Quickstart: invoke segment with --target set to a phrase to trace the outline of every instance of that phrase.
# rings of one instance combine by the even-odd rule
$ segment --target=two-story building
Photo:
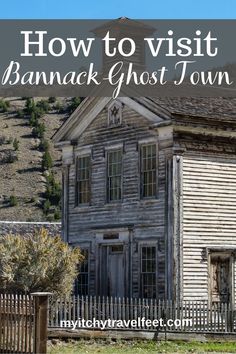
[[[83,294],[182,299],[209,299],[213,301],[234,301],[235,290],[236,211],[236,99],[211,98],[171,98],[167,99],[147,98],[120,98],[116,100],[106,97],[101,98],[86,98],[78,108],[56,133],[53,138],[56,145],[62,150],[63,170],[63,238],[71,245],[81,247],[86,255],[87,260],[82,267],[78,284],[78,292]]]

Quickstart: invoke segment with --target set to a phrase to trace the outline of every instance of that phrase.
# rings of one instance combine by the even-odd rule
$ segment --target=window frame
[[[122,103],[116,100],[116,101],[111,102],[108,108],[107,125],[108,128],[113,128],[118,127],[122,125]],[[112,123],[110,122],[111,116],[111,112],[114,106],[117,106],[118,110],[119,118],[119,122],[117,123]]]
[[[153,297],[147,297],[150,298],[157,298],[158,296],[158,278],[157,280],[158,274],[158,246],[156,242],[144,242],[139,244],[139,255],[138,253],[140,265],[139,266],[139,293],[141,298],[145,298],[144,295],[143,288],[144,290],[143,281],[143,274],[154,274],[155,283],[154,286],[155,292],[155,296]],[[155,248],[155,273],[151,272],[143,272],[142,269],[142,262],[143,264],[142,255],[142,250],[145,246],[145,248],[151,247],[149,248]]]
[[[121,203],[123,199],[123,146],[115,146],[117,147],[113,147],[106,150],[106,201],[108,204],[117,203]],[[111,178],[109,175],[109,154],[112,153],[116,152],[119,151],[121,152],[121,165],[120,182],[121,198],[116,200],[111,200],[110,197],[110,182],[109,178]]]
[[[159,168],[158,164],[159,158],[159,154],[158,145],[156,141],[150,140],[149,142],[148,140],[146,141],[139,142],[139,183],[140,187],[139,189],[140,199],[143,200],[148,200],[157,199],[158,197],[158,174]],[[156,176],[155,181],[156,185],[155,190],[155,194],[152,196],[144,196],[143,193],[144,190],[143,185],[143,173],[142,169],[143,163],[142,159],[143,155],[142,149],[146,146],[148,146],[151,145],[155,146],[156,152]]]
[[[88,153],[84,154],[80,154],[76,156],[76,160],[75,167],[76,168],[75,175],[75,207],[80,207],[87,206],[91,205],[92,193],[91,189],[92,169],[92,162],[91,153]],[[80,181],[78,180],[79,170],[79,159],[83,159],[84,158],[89,158],[89,178],[88,182],[89,192],[89,201],[86,203],[79,202],[79,183]]]
[[[81,253],[85,252],[86,251],[88,256],[87,259],[87,272],[83,272],[81,273],[80,270],[81,266],[83,266],[83,263],[78,266],[79,268],[79,273],[75,280],[74,285],[74,293],[77,295],[82,295],[86,296],[89,295],[90,289],[90,247],[83,247],[85,248],[81,248]],[[83,293],[84,294],[78,292],[79,286],[79,279],[81,274],[82,274],[82,275],[87,274],[87,286],[86,284],[87,290],[87,294]]]

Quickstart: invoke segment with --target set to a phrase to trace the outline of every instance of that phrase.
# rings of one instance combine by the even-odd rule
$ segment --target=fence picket
[[[136,320],[138,324],[138,318],[144,318],[147,320],[161,319],[165,322],[169,319],[182,321],[180,327],[159,328],[160,331],[181,331],[202,332],[234,332],[234,315],[233,308],[228,304],[212,304],[205,300],[190,301],[184,300],[178,303],[171,300],[110,297],[78,296],[74,296],[69,300],[62,299],[52,305],[54,308],[50,310],[50,317],[49,326],[59,326],[61,321],[57,320],[70,319],[74,321],[81,319],[90,320],[94,318],[97,320]],[[14,307],[18,313],[20,333],[24,333],[25,338],[28,338],[29,328],[24,331],[25,321],[30,313],[29,297],[24,306],[18,312],[17,306],[23,302],[16,298],[0,297],[0,307],[5,314],[2,317],[2,322],[6,328],[8,323],[8,335],[6,332],[0,333],[0,341],[11,341],[15,336],[15,328],[12,324],[14,318],[14,311],[9,318],[8,307]],[[138,329],[156,329],[153,325],[149,326],[141,321]],[[183,319],[192,320],[192,324],[183,323]],[[28,308],[25,307],[28,300]],[[2,339],[3,335],[6,338]],[[15,326],[17,327],[17,320]]]

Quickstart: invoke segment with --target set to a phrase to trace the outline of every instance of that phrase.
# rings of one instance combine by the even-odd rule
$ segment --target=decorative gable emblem
[[[108,126],[111,127],[117,126],[121,124],[122,120],[122,104],[116,101],[109,106],[108,111]]]

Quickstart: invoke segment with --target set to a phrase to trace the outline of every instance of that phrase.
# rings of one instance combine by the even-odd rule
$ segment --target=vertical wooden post
[[[30,294],[34,297],[34,354],[46,354],[47,350],[47,339],[48,317],[48,297],[53,294],[46,292],[38,292]]]

